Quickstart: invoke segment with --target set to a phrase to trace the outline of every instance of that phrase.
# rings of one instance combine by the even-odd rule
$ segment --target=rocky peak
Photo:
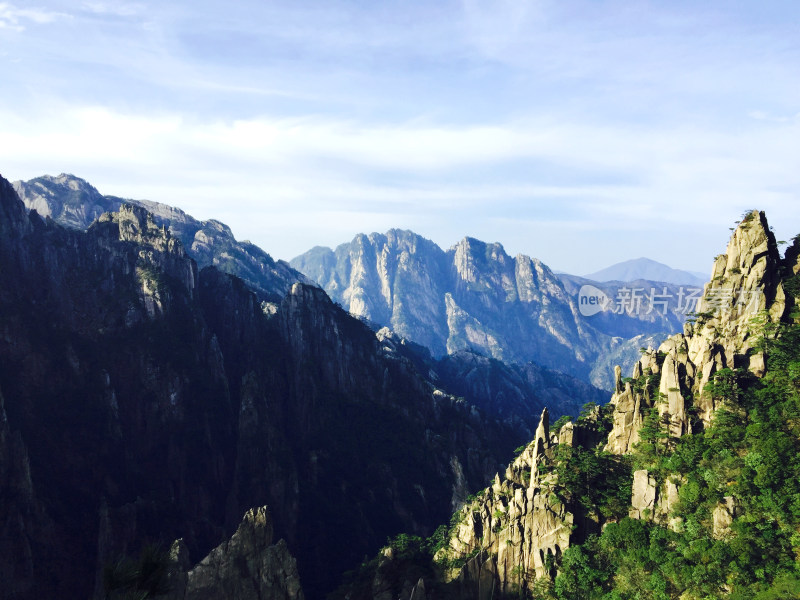
[[[698,304],[696,323],[687,325],[688,359],[698,373],[695,389],[699,396],[698,408],[703,422],[709,422],[715,408],[712,400],[701,393],[714,373],[724,368],[747,368],[760,377],[764,372],[764,357],[755,347],[762,327],[767,324],[780,322],[787,314],[787,304],[782,279],[782,263],[776,242],[763,212],[753,211],[744,216],[732,236],[725,254],[717,256],[714,263],[711,280],[705,287],[703,297]]]
[[[447,252],[453,256],[453,264],[460,279],[468,283],[478,283],[487,266],[490,273],[505,270],[511,261],[500,243],[488,243],[469,237],[465,237]]]
[[[227,237],[233,238],[233,232],[228,225],[219,221],[215,219],[210,219],[207,221],[203,222],[203,224],[210,228]]]
[[[186,256],[183,248],[179,241],[171,235],[170,231],[164,226],[156,225],[152,214],[143,207],[124,203],[117,212],[103,214],[90,229],[96,229],[100,231],[112,233],[119,241],[131,242],[163,252],[167,252],[180,256]],[[111,224],[110,228],[104,224]]]
[[[216,220],[199,221],[178,208],[147,200],[127,200],[112,196],[104,196],[86,181],[75,176],[63,174],[57,177],[43,176],[25,182],[19,181],[12,184],[28,210],[35,210],[41,215],[52,218],[57,223],[72,229],[85,230],[105,213],[117,212],[124,204],[142,207],[152,214],[156,224],[166,226],[175,238],[180,240],[187,252],[200,267],[215,266],[221,270],[238,276],[258,290],[260,294],[274,301],[280,300],[294,281],[306,281],[305,277],[292,269],[284,261],[276,261],[260,248],[246,241],[237,242],[228,226]]]
[[[63,173],[56,177],[47,175],[36,178],[27,182],[17,181],[13,183],[13,187],[28,210],[35,210],[44,217],[52,217],[70,228],[84,229],[104,212],[116,210],[118,203],[101,195],[98,190],[86,181],[73,175]]]
[[[304,596],[301,588],[295,559],[290,554],[284,540],[273,545],[273,523],[266,506],[248,510],[238,528],[231,538],[212,550],[207,556],[184,576],[184,584],[167,600],[215,600],[221,598],[235,598],[239,600],[303,600]],[[172,546],[176,564],[180,559],[180,540]]]
[[[426,242],[430,243],[429,241],[410,230],[404,230],[393,228],[388,231],[385,236],[387,244],[392,247],[403,248],[411,253],[415,253],[418,247]]]
[[[500,243],[486,243],[467,236],[445,252],[432,242],[412,232],[394,229],[382,234],[359,235],[349,243],[339,245],[335,250],[316,248],[293,260],[291,264],[313,278],[332,298],[351,313],[391,329],[401,336],[424,346],[436,357],[466,350],[521,364],[531,361],[589,379],[590,364],[609,340],[582,321],[574,300],[557,277],[540,261],[521,255],[511,259]]]
[[[175,289],[170,289],[171,283],[176,283],[181,293],[185,293],[189,298],[193,297],[197,287],[198,277],[197,265],[186,253],[180,241],[172,235],[167,227],[156,224],[151,213],[141,206],[123,204],[117,212],[103,214],[88,230],[90,236],[97,240],[101,247],[111,250],[112,254],[128,253],[128,249],[120,250],[116,247],[120,242],[135,247],[135,269],[140,285],[140,295],[150,317],[164,313],[165,302],[169,302]]]
[[[757,342],[765,325],[778,323],[787,316],[787,301],[783,278],[792,272],[790,264],[796,259],[793,245],[782,260],[774,237],[763,212],[752,211],[745,214],[732,235],[725,253],[715,258],[710,282],[705,285],[703,297],[698,301],[695,323],[687,323],[684,333],[668,338],[656,351],[648,350],[635,366],[632,379],[624,382],[618,370],[611,403],[615,406],[614,426],[609,436],[606,450],[622,454],[628,453],[639,440],[639,433],[646,411],[657,406],[661,418],[670,420],[669,434],[675,438],[692,432],[693,426],[687,410],[693,405],[700,420],[698,427],[710,422],[717,407],[705,388],[716,372],[726,368],[747,368],[758,377],[764,374],[765,362],[763,354],[759,352]]]
[[[544,409],[535,437],[508,467],[503,480],[497,474],[492,485],[481,492],[458,513],[447,545],[439,551],[435,559],[451,566],[446,581],[459,581],[464,588],[496,589],[499,595],[531,591],[537,578],[551,578],[554,574],[554,561],[569,546],[574,516],[553,491],[557,481],[554,473],[543,470],[544,465],[552,466],[554,440],[550,439],[548,410]]]

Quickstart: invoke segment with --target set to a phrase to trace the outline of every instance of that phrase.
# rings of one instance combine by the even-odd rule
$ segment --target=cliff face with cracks
[[[425,545],[435,541],[434,554],[409,556],[402,539],[391,542],[371,565],[367,565],[368,585],[363,584],[363,575],[339,591],[341,597],[355,599],[368,598],[379,599],[398,598],[405,600],[421,597],[432,598],[477,598],[482,600],[500,597],[538,596],[543,582],[550,582],[556,575],[563,553],[573,544],[600,530],[601,520],[599,514],[588,514],[575,492],[569,490],[559,478],[558,462],[565,460],[565,452],[588,452],[599,440],[595,426],[598,414],[588,416],[578,424],[567,423],[556,433],[550,431],[548,410],[544,409],[534,437],[502,474],[496,474],[491,485],[469,499],[453,516],[447,528],[442,527]]]
[[[390,328],[402,336],[428,348],[435,357],[467,351],[508,362],[522,364],[531,362],[575,376],[606,389],[611,385],[600,357],[612,351],[625,355],[628,335],[619,331],[674,331],[675,321],[665,317],[660,328],[628,314],[618,314],[604,332],[596,328],[604,319],[602,314],[592,321],[581,316],[577,303],[578,289],[570,289],[540,260],[523,255],[509,256],[501,244],[484,242],[466,237],[447,251],[411,231],[391,230],[384,234],[359,234],[350,243],[342,244],[334,250],[318,247],[292,260],[290,264],[316,282],[335,300],[353,314]],[[661,314],[654,310],[653,319]]]
[[[629,454],[641,440],[640,435],[648,411],[657,408],[659,421],[666,425],[666,435],[672,439],[697,433],[712,424],[715,412],[723,405],[705,388],[722,369],[747,369],[755,378],[765,375],[765,358],[758,340],[780,323],[792,319],[793,297],[784,290],[787,280],[799,272],[800,238],[796,238],[782,259],[764,214],[754,211],[745,215],[731,237],[726,253],[715,257],[711,278],[698,305],[695,322],[686,324],[684,332],[668,339],[655,351],[647,352],[635,366],[632,378],[623,381],[619,368],[616,374],[616,390],[610,403],[614,407],[612,428],[605,449],[618,454]],[[670,514],[678,502],[682,478],[675,476],[659,484],[646,469],[634,472],[630,516],[654,521],[674,528],[679,526],[680,518]],[[725,535],[732,520],[740,511],[733,497],[727,496],[713,511],[713,535],[717,538]]]
[[[408,359],[386,352],[371,330],[339,309],[319,289],[297,284],[280,303],[256,295],[240,280],[208,267],[199,271],[172,234],[135,205],[101,218],[85,232],[64,229],[26,210],[7,182],[0,181],[0,384],[3,399],[0,423],[0,541],[3,598],[88,597],[101,591],[104,566],[123,555],[134,555],[144,543],[182,538],[191,559],[196,560],[234,532],[242,514],[253,506],[270,505],[276,537],[283,538],[296,557],[306,593],[317,596],[332,588],[339,574],[398,531],[428,532],[498,467],[500,454],[516,446],[519,434],[433,386]]]
[[[457,584],[463,597],[475,596],[479,598],[514,594],[529,590],[536,579],[553,576],[555,562],[569,545],[573,527],[574,515],[565,503],[553,493],[558,480],[555,475],[543,469],[553,462],[555,440],[550,438],[548,413],[545,408],[534,439],[508,467],[503,478],[496,474],[493,484],[480,495],[478,501],[464,507],[458,517],[458,523],[446,547],[434,558],[464,565],[449,569],[445,579]]]
[[[291,556],[284,540],[273,543],[273,526],[268,509],[264,506],[248,510],[232,537],[213,549],[209,554],[193,567],[189,567],[188,552],[182,539],[176,540],[170,548],[167,564],[167,576],[172,589],[168,593],[157,596],[159,600],[218,600],[224,598],[235,598],[239,600],[304,600],[295,558]]]
[[[710,423],[717,406],[705,387],[717,372],[726,368],[746,368],[756,376],[762,376],[765,368],[764,357],[756,344],[761,330],[787,318],[789,313],[783,280],[788,275],[797,272],[797,240],[782,259],[763,212],[752,211],[744,217],[732,235],[726,253],[715,258],[710,282],[706,286],[696,312],[696,321],[687,323],[683,333],[669,338],[657,350],[646,353],[635,366],[630,380],[623,380],[619,368],[616,372],[615,392],[610,403],[615,406],[614,425],[606,447],[610,451],[621,454],[629,453],[638,441],[645,410],[657,406],[661,416],[669,420],[669,434],[673,437],[689,434]]]

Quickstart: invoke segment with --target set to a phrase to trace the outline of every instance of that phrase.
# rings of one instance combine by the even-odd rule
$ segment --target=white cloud
[[[23,23],[27,21],[37,24],[43,24],[50,23],[60,18],[68,17],[65,13],[54,12],[39,8],[19,8],[12,4],[4,2],[0,4],[0,29],[10,29],[18,31],[24,31],[25,27]]]
[[[257,118],[230,122],[203,122],[172,114],[153,117],[120,113],[97,107],[59,109],[33,119],[0,113],[1,132],[0,161],[7,176],[26,179],[45,173],[72,172],[89,180],[105,193],[156,200],[179,206],[198,217],[227,220],[238,236],[248,238],[286,259],[316,244],[340,242],[357,232],[395,227],[429,228],[431,238],[443,231],[491,237],[520,252],[542,256],[542,251],[525,245],[526,229],[542,230],[541,222],[561,231],[569,221],[573,231],[627,231],[616,243],[633,242],[640,231],[662,231],[664,244],[681,246],[667,231],[694,236],[705,227],[723,228],[750,206],[768,210],[783,240],[799,225],[792,211],[800,186],[795,160],[800,153],[800,122],[751,121],[737,133],[692,127],[637,129],[531,119],[477,126],[449,127],[426,123],[368,125],[319,117],[296,119]],[[563,179],[544,183],[537,178],[551,167],[567,171]],[[504,177],[491,177],[491,164],[504,171]],[[331,235],[312,238],[327,228]],[[607,172],[619,175],[605,181]]]

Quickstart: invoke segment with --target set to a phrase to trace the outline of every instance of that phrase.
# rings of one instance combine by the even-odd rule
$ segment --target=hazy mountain
[[[400,335],[425,346],[437,357],[466,350],[507,362],[523,364],[532,362],[591,381],[596,385],[610,389],[613,373],[603,359],[610,353],[619,351],[622,357],[630,354],[621,349],[631,344],[626,340],[645,333],[659,340],[682,328],[683,316],[669,311],[647,311],[648,305],[644,300],[643,310],[584,316],[579,305],[579,287],[564,281],[539,260],[522,255],[511,258],[498,243],[490,244],[468,237],[446,251],[411,231],[391,230],[385,234],[361,234],[334,249],[317,247],[291,261],[291,265],[317,283],[336,301],[351,313],[389,327]]]
[[[629,338],[644,334],[665,336],[681,330],[688,315],[695,309],[703,291],[703,287],[690,284],[675,284],[645,280],[601,282],[567,274],[562,274],[558,276],[565,289],[572,297],[579,298],[582,290],[594,288],[604,293],[611,303],[608,309],[585,317],[589,324],[596,329],[610,336]],[[625,310],[619,310],[624,296]]]
[[[173,235],[181,241],[188,254],[196,261],[199,267],[214,266],[223,271],[240,277],[258,291],[274,300],[281,299],[294,282],[310,283],[304,276],[290,268],[285,261],[276,261],[259,247],[247,241],[237,241],[228,226],[216,220],[199,221],[181,210],[167,205],[145,200],[132,200],[102,195],[86,181],[70,174],[62,174],[56,177],[46,175],[26,182],[18,181],[13,183],[13,187],[27,208],[70,228],[84,230],[104,213],[117,211],[123,203],[145,207],[153,216],[156,222],[169,228]]]
[[[701,273],[674,269],[662,263],[643,257],[617,263],[601,270],[582,276],[586,279],[602,282],[615,281],[621,281],[630,282],[638,280],[646,280],[650,281],[693,285],[702,287],[708,280],[708,276]]]

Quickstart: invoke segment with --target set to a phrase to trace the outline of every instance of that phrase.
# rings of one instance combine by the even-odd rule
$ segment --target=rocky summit
[[[615,406],[614,427],[609,437],[608,450],[627,454],[639,440],[638,433],[647,410],[657,405],[662,418],[669,418],[669,434],[677,437],[709,425],[717,407],[714,396],[703,392],[716,373],[725,369],[745,368],[758,377],[765,375],[765,355],[758,347],[760,329],[776,325],[788,318],[789,310],[783,279],[796,272],[795,255],[797,243],[786,251],[786,259],[782,259],[763,213],[751,212],[746,215],[731,237],[726,253],[715,258],[711,280],[705,287],[695,320],[686,324],[684,332],[667,339],[657,350],[646,353],[635,366],[631,378],[623,382],[621,370],[617,369],[616,390],[610,403]],[[657,404],[656,395],[662,400]]]
[[[624,365],[631,364],[639,347],[657,343],[682,327],[682,317],[671,311],[652,310],[645,300],[642,311],[609,312],[586,318],[581,314],[578,303],[580,287],[590,281],[555,274],[540,260],[523,255],[510,257],[499,243],[491,244],[467,237],[446,251],[411,231],[391,230],[384,234],[361,234],[334,249],[317,247],[289,262],[321,287],[350,313],[390,328],[401,336],[427,347],[435,357],[469,351],[510,363],[534,363],[584,379],[603,389],[612,386],[613,365],[607,358],[612,355]],[[654,282],[642,282],[642,289],[663,289]]]
[[[273,301],[279,301],[294,282],[311,283],[283,261],[277,261],[257,246],[247,241],[237,241],[228,226],[216,220],[199,221],[178,208],[151,201],[126,199],[103,195],[88,182],[72,175],[62,174],[58,176],[42,176],[26,182],[18,181],[12,184],[26,208],[69,228],[85,230],[103,214],[119,211],[123,205],[138,206],[150,213],[154,222],[169,229],[175,238],[180,240],[188,255],[192,257],[200,268],[214,266],[223,271],[237,276],[247,282],[253,290]]]

